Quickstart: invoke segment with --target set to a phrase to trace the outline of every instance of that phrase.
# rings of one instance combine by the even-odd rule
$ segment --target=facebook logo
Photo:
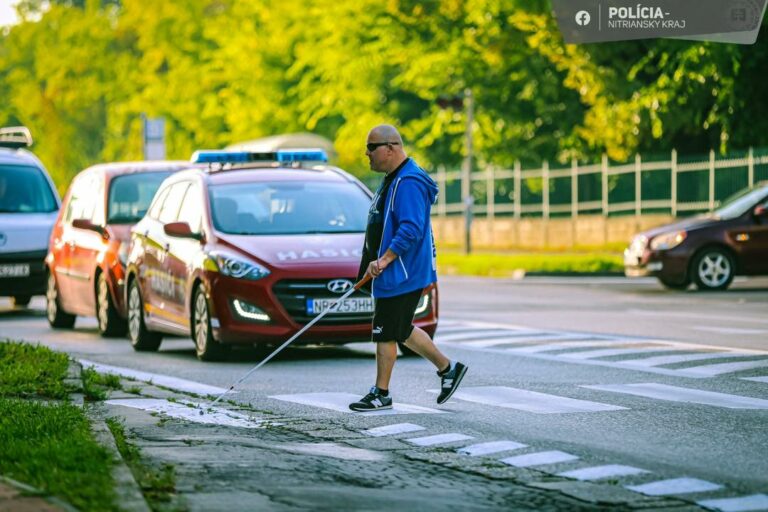
[[[580,10],[582,11],[577,12],[575,18],[576,23],[580,26],[585,26],[589,24],[591,19],[589,12],[585,10]]]

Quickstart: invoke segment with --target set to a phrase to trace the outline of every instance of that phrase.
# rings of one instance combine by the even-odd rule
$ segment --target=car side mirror
[[[72,225],[74,228],[86,230],[94,231],[105,237],[108,235],[104,227],[94,223],[88,219],[80,218],[72,221]]]
[[[199,241],[202,240],[202,233],[194,233],[187,222],[172,222],[164,225],[164,231],[167,235],[180,238],[185,238],[194,239]]]
[[[757,219],[762,221],[763,220],[768,220],[768,208],[765,207],[767,206],[761,205],[757,205],[753,210],[753,216]]]

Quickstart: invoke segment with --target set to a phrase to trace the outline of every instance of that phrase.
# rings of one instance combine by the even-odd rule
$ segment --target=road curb
[[[112,475],[115,486],[114,490],[119,509],[126,512],[150,512],[150,509],[130,469],[125,462],[117,447],[113,434],[102,418],[97,415],[92,407],[87,407],[83,404],[82,395],[76,394],[72,400],[82,407],[91,424],[91,430],[96,441],[109,452],[114,461]],[[75,361],[71,361],[69,370],[68,379],[78,380],[82,385],[82,365]]]

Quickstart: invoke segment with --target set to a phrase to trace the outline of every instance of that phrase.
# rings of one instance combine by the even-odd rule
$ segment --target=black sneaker
[[[453,369],[443,374],[442,375],[439,371],[437,375],[441,377],[441,391],[437,399],[437,404],[443,404],[452,396],[458,387],[466,372],[468,367],[457,361]]]
[[[389,396],[383,396],[375,386],[373,386],[367,395],[366,395],[360,400],[349,405],[349,408],[354,411],[360,412],[364,412],[377,410],[390,409],[392,408],[392,398]]]

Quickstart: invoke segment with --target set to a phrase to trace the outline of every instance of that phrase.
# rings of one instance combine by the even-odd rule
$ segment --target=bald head
[[[407,157],[403,145],[403,140],[397,129],[393,126],[388,124],[381,124],[371,129],[367,138],[367,149],[366,154],[369,159],[370,166],[373,171],[380,172],[389,173],[395,170]]]
[[[373,141],[370,137],[375,137],[375,142],[382,142],[386,141],[391,142],[397,142],[402,146],[403,143],[402,138],[398,131],[394,126],[387,124],[381,124],[371,129],[369,133],[369,141]]]

